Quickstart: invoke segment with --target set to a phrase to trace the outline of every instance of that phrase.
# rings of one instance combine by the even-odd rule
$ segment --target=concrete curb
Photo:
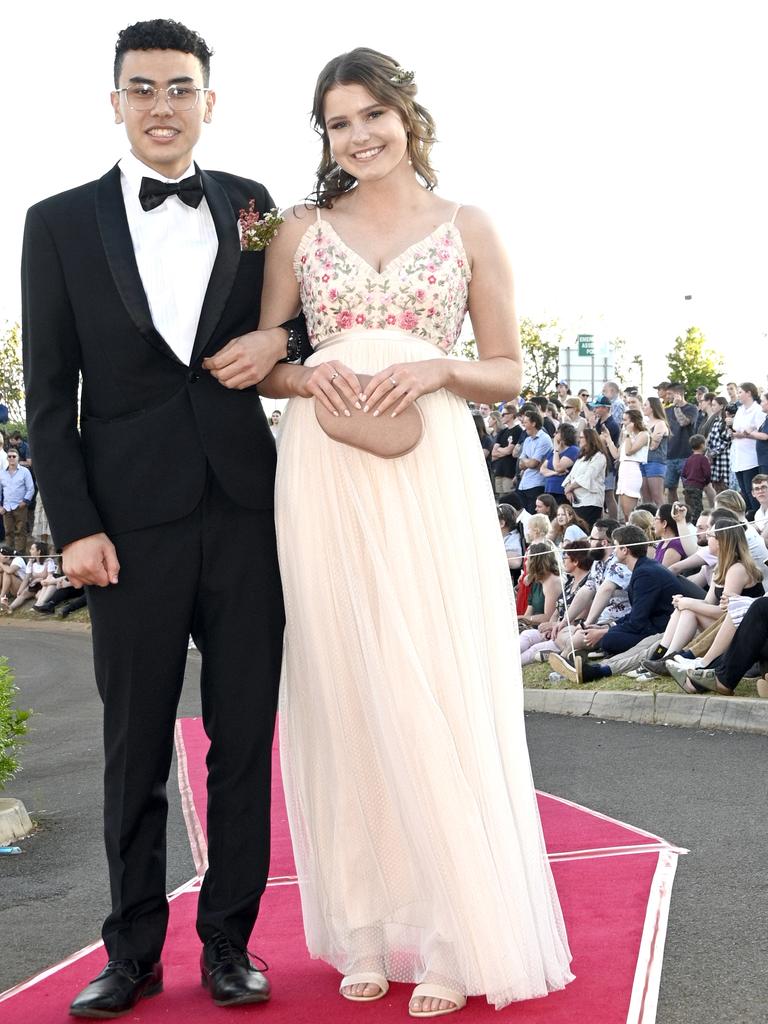
[[[650,693],[528,688],[524,690],[525,711],[625,721],[641,724],[654,724],[713,730],[721,730],[768,735],[768,700],[756,698],[689,696],[664,693]]]
[[[11,841],[22,838],[32,832],[34,827],[22,802],[16,799],[4,798],[0,800],[0,845],[8,845]]]

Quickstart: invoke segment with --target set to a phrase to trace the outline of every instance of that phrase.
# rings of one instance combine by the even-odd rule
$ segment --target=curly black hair
[[[115,87],[119,87],[119,80],[125,52],[137,50],[173,50],[192,54],[200,61],[203,77],[203,85],[208,88],[210,76],[210,59],[213,53],[201,36],[181,23],[170,19],[155,19],[148,21],[141,21],[127,27],[119,33],[115,49],[114,74]]]

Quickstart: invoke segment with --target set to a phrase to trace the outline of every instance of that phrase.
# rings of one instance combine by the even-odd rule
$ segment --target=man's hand
[[[120,567],[115,548],[106,534],[100,533],[82,538],[63,547],[63,567],[64,573],[75,587],[90,585],[105,587],[111,584],[117,584]]]
[[[204,360],[202,365],[226,388],[240,390],[256,385],[270,373],[278,361],[286,356],[286,331],[281,328],[272,328],[267,330],[252,332],[233,339],[213,356]]]
[[[586,641],[589,646],[596,646],[608,631],[609,627],[605,626],[601,626],[593,624],[589,624],[584,626],[583,630]]]

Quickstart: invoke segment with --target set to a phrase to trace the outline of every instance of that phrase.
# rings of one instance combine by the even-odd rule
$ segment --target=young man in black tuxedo
[[[197,927],[203,943],[201,977],[219,1006],[267,1000],[268,980],[250,963],[246,950],[269,869],[270,760],[281,657],[283,614],[273,523],[275,445],[255,386],[281,358],[296,359],[307,338],[301,320],[239,340],[258,326],[264,253],[241,251],[237,214],[252,198],[261,213],[275,205],[263,185],[227,173],[199,171],[191,156],[204,122],[211,120],[216,95],[208,88],[210,51],[199,35],[170,20],[130,25],[117,39],[113,104],[116,123],[125,125],[131,151],[101,179],[45,200],[28,211],[23,252],[23,325],[28,419],[36,472],[57,545],[63,547],[65,571],[74,585],[86,584],[92,621],[96,680],[104,705],[106,843],[113,906],[102,931],[110,963],[70,1006],[74,1017],[116,1016],[162,988],[161,952],[168,918],[165,884],[166,783],[171,762],[175,719],[190,632],[202,656],[202,714],[211,745],[208,761],[208,867],[200,894]],[[79,431],[77,394],[80,374],[82,385]],[[151,437],[152,460],[143,455]]]

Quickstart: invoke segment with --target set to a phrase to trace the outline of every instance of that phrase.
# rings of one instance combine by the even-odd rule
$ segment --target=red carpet
[[[567,989],[544,999],[515,1004],[497,1014],[483,999],[473,998],[457,1018],[465,1024],[507,1020],[525,1024],[654,1024],[668,909],[678,850],[662,839],[558,798],[540,794],[539,801],[545,834],[569,934],[576,979]],[[250,946],[268,959],[274,994],[270,1004],[226,1010],[216,1008],[200,986],[197,965],[199,947],[194,928],[197,878],[172,896],[169,934],[164,953],[166,985],[163,995],[144,1001],[123,1020],[148,1024],[268,1019],[273,1024],[307,1024],[406,1021],[410,987],[394,984],[386,998],[368,1006],[350,1003],[337,995],[339,976],[324,963],[310,960],[304,947],[299,900],[279,774],[279,759],[275,753],[272,876]],[[0,996],[1,1024],[62,1024],[69,1019],[67,1009],[71,997],[104,966],[104,950],[98,943]],[[179,781],[197,871],[204,865],[205,756],[207,741],[198,718],[178,722]]]

